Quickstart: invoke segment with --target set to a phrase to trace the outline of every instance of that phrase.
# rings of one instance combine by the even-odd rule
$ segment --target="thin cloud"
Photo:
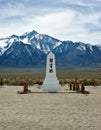
[[[47,0],[36,0],[38,1],[28,0],[3,0],[1,1],[0,2],[0,37],[4,37],[8,35],[8,36],[14,34],[20,35],[26,31],[30,31],[34,29],[40,33],[48,34],[61,40],[69,40],[85,42],[93,44],[97,44],[101,43],[101,37],[100,39],[101,31],[101,25],[100,27],[101,19],[101,11],[100,4],[101,6],[101,1],[95,0],[67,0],[57,0],[53,1]]]

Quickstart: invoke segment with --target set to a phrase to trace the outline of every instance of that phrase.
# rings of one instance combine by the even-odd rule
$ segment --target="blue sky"
[[[0,37],[5,37],[13,34],[20,35],[28,31],[36,30],[38,32],[43,34],[47,34],[51,36],[55,37],[61,40],[71,40],[75,42],[79,41],[87,43],[96,44],[101,44],[101,0],[0,0]]]

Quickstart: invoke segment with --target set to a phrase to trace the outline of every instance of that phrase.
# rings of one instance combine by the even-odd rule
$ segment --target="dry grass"
[[[42,84],[45,77],[45,70],[31,69],[4,69],[0,70],[0,78],[3,78],[4,84],[11,85],[23,85],[24,82],[28,82],[28,84],[32,85],[36,84],[40,84],[40,85]],[[95,80],[95,84],[97,85],[101,84],[101,69],[91,69],[87,70],[89,69],[83,70],[84,69],[80,70],[61,70],[57,71],[57,76],[61,84],[63,85],[67,83],[73,82],[75,79],[76,76],[81,84],[82,82],[86,85],[92,85],[94,84],[94,80]]]

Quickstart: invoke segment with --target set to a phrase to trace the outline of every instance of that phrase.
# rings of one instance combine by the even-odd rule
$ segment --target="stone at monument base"
[[[54,77],[51,76],[50,78],[50,76],[46,78],[43,85],[42,86],[42,90],[46,92],[57,92],[61,90],[61,85],[60,87],[59,82],[56,77],[52,76]]]

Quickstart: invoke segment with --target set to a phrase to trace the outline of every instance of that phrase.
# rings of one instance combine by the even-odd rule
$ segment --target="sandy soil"
[[[17,91],[22,91],[23,86],[3,86],[0,90],[0,130],[101,130],[101,86],[95,88],[92,86],[88,88],[87,86],[86,89],[87,90],[91,91],[89,95],[80,94],[76,93],[70,93],[67,86],[65,86],[61,89],[65,91],[61,93],[41,93],[41,91],[38,87],[37,85],[35,86],[31,86],[29,89],[34,93],[28,94],[17,94]]]

